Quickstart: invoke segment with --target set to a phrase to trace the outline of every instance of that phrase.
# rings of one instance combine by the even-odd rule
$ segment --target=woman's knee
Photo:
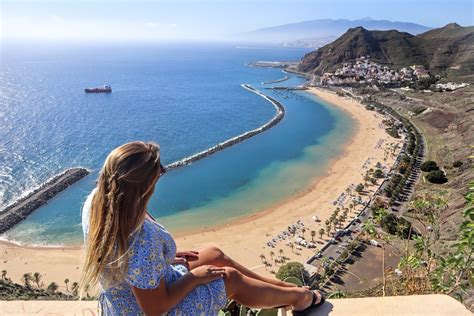
[[[231,283],[235,283],[239,281],[242,277],[242,276],[241,272],[236,269],[232,267],[224,267],[225,271],[224,280],[227,282]]]
[[[215,246],[210,246],[203,249],[203,251],[214,261],[218,260],[217,261],[225,259],[226,256],[225,255],[223,251],[219,248]]]

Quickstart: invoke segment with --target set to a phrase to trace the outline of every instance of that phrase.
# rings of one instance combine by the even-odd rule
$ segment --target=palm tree
[[[325,231],[324,228],[320,228],[318,232],[319,232],[320,238],[321,239],[322,239]]]
[[[340,215],[339,220],[340,224],[343,224],[345,222],[346,218],[347,217],[343,215],[345,214],[341,214],[341,217]]]
[[[312,240],[314,243],[314,238],[316,235],[316,231],[312,230],[311,229],[311,234]]]
[[[40,288],[44,285],[42,283],[40,284],[42,277],[42,276],[39,272],[35,272],[33,275],[33,280],[36,284],[38,288]]]
[[[294,247],[295,247],[293,243],[288,244],[290,245],[292,253],[294,252]]]
[[[64,282],[66,285],[66,291],[70,292],[69,291],[68,286],[69,280],[67,277],[64,281]]]
[[[78,294],[79,286],[78,282],[73,282],[72,287],[71,289],[74,296],[77,296]]]
[[[31,286],[30,283],[32,279],[32,277],[31,273],[25,273],[24,275],[23,273],[22,279],[21,277],[22,281],[26,287],[30,287]]]
[[[87,283],[84,287],[84,291],[86,294],[87,298],[90,298],[90,296],[88,292],[88,291],[90,287],[89,283],[88,285]]]
[[[339,219],[337,218],[336,217],[333,221],[333,230],[336,231],[336,229],[339,224]]]
[[[303,237],[304,239],[304,235],[306,231],[306,228],[302,227],[304,228],[301,229]]]
[[[265,256],[266,255],[262,254],[259,256],[262,262],[266,261],[265,260]]]
[[[279,254],[281,259],[283,257],[283,253],[284,253],[283,249],[279,249]]]
[[[7,277],[7,271],[6,270],[2,270],[1,276],[3,280],[6,280],[7,279],[6,275]]]
[[[327,226],[326,227],[326,231],[328,238],[330,235],[330,230],[331,226],[329,225]]]
[[[270,256],[272,261],[275,254],[273,251],[274,250],[270,251]]]
[[[57,291],[58,287],[58,286],[55,282],[51,282],[48,286],[46,290],[51,293],[53,293]]]

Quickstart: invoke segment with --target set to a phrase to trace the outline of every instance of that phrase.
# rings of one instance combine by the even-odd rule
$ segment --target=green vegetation
[[[432,170],[427,174],[426,178],[429,182],[437,184],[442,184],[447,182],[448,180],[445,175],[443,171],[439,170]]]
[[[360,183],[356,186],[355,190],[356,192],[361,193],[363,191],[364,187],[365,186],[361,183]]]
[[[283,280],[289,277],[294,277],[298,279],[302,282],[305,283],[305,276],[306,278],[304,267],[301,263],[297,262],[288,262],[279,268],[278,272],[276,273],[276,277],[281,280]]]
[[[373,172],[375,173],[373,174],[375,178],[382,178],[386,175],[384,173],[381,169],[377,169]]]
[[[454,162],[453,163],[453,167],[458,168],[462,166],[463,164],[463,162],[459,160],[458,160]]]
[[[436,162],[434,161],[425,161],[420,167],[421,170],[425,172],[429,172],[435,170],[439,170],[439,168]]]
[[[374,213],[377,223],[383,230],[389,234],[398,236],[404,239],[411,238],[413,232],[411,223],[403,217],[398,217],[394,214],[390,213],[383,209],[375,210]]]
[[[445,192],[429,195],[419,195],[410,202],[410,209],[405,219],[395,218],[385,210],[378,210],[373,219],[364,224],[364,234],[376,239],[380,242],[383,252],[382,263],[383,281],[377,289],[366,295],[374,296],[376,292],[383,295],[415,295],[433,293],[441,293],[451,295],[461,301],[469,295],[468,291],[472,288],[474,279],[473,275],[474,269],[473,257],[474,247],[474,181],[469,186],[469,190],[466,196],[467,205],[463,213],[463,220],[459,227],[458,236],[454,241],[442,241],[440,235],[440,224],[442,220],[442,215],[447,206],[448,201],[445,197]],[[385,269],[385,246],[390,245],[398,250],[401,256],[398,266],[400,274],[398,275]],[[411,239],[397,238],[403,232],[411,231],[410,221],[415,220],[417,225],[421,225],[422,233],[414,235]],[[383,230],[377,229],[376,226],[382,226]]]
[[[386,129],[387,133],[391,136],[395,138],[400,138],[400,136],[398,132],[398,128],[394,126],[390,126],[392,127]]]
[[[430,281],[435,291],[454,295],[461,298],[466,294],[469,289],[472,289],[474,278],[473,279],[474,266],[473,262],[474,240],[474,181],[469,186],[469,191],[466,196],[467,206],[463,213],[463,220],[461,224],[458,238],[451,246],[450,250],[447,255],[439,256],[434,272],[431,276]]]
[[[22,275],[21,280],[22,284],[14,283],[11,279],[7,277],[8,273],[6,270],[2,270],[0,282],[0,300],[76,300],[79,298],[78,293],[79,286],[78,282],[73,282],[71,288],[68,287],[69,279],[65,279],[64,281],[66,285],[66,292],[62,292],[58,291],[59,287],[56,282],[51,282],[46,288],[42,281],[43,276],[40,272],[30,273],[26,273]],[[97,299],[87,293],[84,299],[91,300]]]

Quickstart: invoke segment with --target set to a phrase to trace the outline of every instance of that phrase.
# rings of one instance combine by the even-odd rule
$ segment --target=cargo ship
[[[112,89],[110,85],[104,85],[103,87],[87,88],[84,89],[85,93],[108,93],[112,92]]]

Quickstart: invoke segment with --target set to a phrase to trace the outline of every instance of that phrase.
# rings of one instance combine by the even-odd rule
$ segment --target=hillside
[[[432,29],[426,26],[413,23],[402,22],[382,20],[376,20],[369,18],[355,20],[339,19],[321,19],[288,24],[264,28],[238,35],[241,39],[259,42],[271,42],[278,43],[304,41],[319,41],[324,39],[337,37],[343,34],[347,29],[361,26],[369,30],[388,30],[395,29],[403,32],[407,32],[413,34],[418,34]]]
[[[370,56],[371,60],[398,68],[416,64],[423,64],[433,72],[441,74],[454,71],[460,74],[468,74],[474,72],[474,27],[463,27],[456,24],[449,24],[444,27],[426,32],[416,36],[408,33],[394,30],[384,31],[370,31],[362,27],[358,27],[350,29],[335,41],[304,56],[299,67],[300,71],[313,73],[318,75],[335,70],[343,63],[351,61],[360,56]]]

